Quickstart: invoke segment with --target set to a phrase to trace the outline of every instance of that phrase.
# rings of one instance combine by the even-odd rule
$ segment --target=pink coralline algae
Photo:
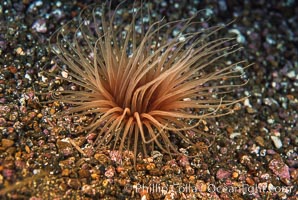
[[[282,160],[274,159],[269,163],[269,167],[273,172],[274,174],[281,178],[289,180],[290,178],[289,168]]]
[[[221,169],[219,169],[216,174],[217,179],[221,179],[219,180],[229,178],[231,176],[231,172],[227,170]]]

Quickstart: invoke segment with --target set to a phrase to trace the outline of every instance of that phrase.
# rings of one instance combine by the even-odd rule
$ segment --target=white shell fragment
[[[68,72],[64,71],[62,71],[61,74],[63,78],[68,78]]]
[[[276,148],[278,149],[282,147],[282,143],[279,137],[275,136],[271,136],[271,140],[272,140]]]
[[[241,133],[237,132],[233,132],[235,133],[230,134],[229,138],[230,136],[230,139],[233,139],[238,136],[241,136]]]

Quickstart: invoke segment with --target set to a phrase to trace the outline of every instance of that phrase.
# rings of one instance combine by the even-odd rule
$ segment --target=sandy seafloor
[[[136,172],[128,161],[118,157],[111,151],[95,152],[79,143],[86,135],[75,135],[68,128],[70,121],[55,119],[54,114],[64,108],[58,102],[40,105],[41,97],[37,93],[47,89],[53,78],[43,76],[42,71],[51,68],[56,57],[49,51],[48,39],[55,30],[79,14],[80,10],[91,2],[26,0],[19,1],[1,0],[0,7],[0,189],[1,199],[124,199],[298,199],[298,193],[298,90],[298,5],[296,0],[273,1],[197,0],[190,1],[174,0],[167,1],[157,0],[152,1],[152,13],[160,17],[165,16],[167,20],[184,18],[201,9],[207,9],[210,19],[205,23],[212,25],[234,21],[226,30],[236,34],[243,49],[240,56],[255,64],[245,72],[250,81],[243,88],[243,92],[251,95],[249,99],[239,105],[240,109],[232,115],[206,121],[206,133],[219,135],[212,146],[205,148],[208,144],[207,140],[202,140],[198,148],[198,157],[188,158],[184,156],[171,157],[156,152],[153,156],[146,159],[138,158]],[[84,157],[75,147],[63,139],[72,138],[85,152],[88,156]]]

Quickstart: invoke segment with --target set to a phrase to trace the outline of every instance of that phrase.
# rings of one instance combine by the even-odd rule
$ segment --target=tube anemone
[[[237,99],[225,98],[234,88],[244,85],[245,81],[234,84],[235,80],[241,80],[244,68],[248,67],[243,60],[232,63],[226,62],[228,57],[239,50],[234,38],[230,37],[216,38],[217,33],[225,27],[217,26],[202,30],[197,30],[198,24],[195,20],[196,16],[176,21],[167,22],[160,20],[154,22],[144,19],[150,19],[150,14],[144,11],[144,7],[134,8],[128,11],[119,5],[114,11],[108,6],[93,8],[89,7],[81,13],[77,27],[73,21],[65,25],[53,34],[51,41],[56,40],[51,44],[60,61],[66,66],[69,77],[59,77],[77,86],[76,90],[62,90],[58,100],[72,106],[60,115],[79,116],[92,116],[92,122],[85,126],[83,131],[97,133],[97,140],[93,143],[100,147],[107,147],[120,151],[133,150],[135,159],[138,152],[143,152],[146,156],[149,150],[156,147],[166,153],[172,154],[179,154],[176,146],[171,142],[169,135],[173,134],[192,145],[192,143],[185,132],[191,130],[199,135],[200,131],[197,127],[202,120],[226,115],[233,112],[232,105],[246,98],[242,97]]]

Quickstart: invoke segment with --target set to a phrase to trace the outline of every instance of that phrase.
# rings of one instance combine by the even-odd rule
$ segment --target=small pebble
[[[102,183],[103,187],[107,187],[109,183],[110,182],[106,179],[102,181]]]
[[[255,183],[253,179],[249,177],[246,178],[246,183],[247,183],[252,186],[256,184]]]
[[[198,180],[196,184],[196,189],[197,187],[198,191],[202,192],[206,192],[208,188],[208,186],[204,181],[200,180]]]
[[[45,19],[39,19],[37,20],[33,23],[32,28],[33,29],[37,32],[40,33],[46,33],[47,31],[47,27]]]
[[[261,146],[264,147],[265,144],[264,141],[263,137],[259,136],[258,135],[255,139],[256,143]]]
[[[151,170],[155,169],[156,165],[154,163],[150,163],[146,165],[146,169],[150,171]]]
[[[288,71],[287,75],[290,79],[294,79],[296,77],[296,73],[295,70],[293,70],[289,72]]]
[[[114,176],[115,172],[115,168],[111,166],[109,166],[106,171],[105,174],[106,177],[111,178]]]
[[[234,178],[234,179],[238,178],[239,174],[238,172],[233,172],[232,174],[232,178]]]
[[[216,178],[222,180],[220,179],[225,179],[230,177],[232,173],[228,170],[223,169],[219,169],[216,174]]]
[[[6,148],[10,147],[14,145],[14,141],[9,139],[2,139],[1,141],[2,147]]]
[[[90,196],[94,196],[96,194],[96,190],[90,185],[83,185],[82,188],[82,192],[87,195]]]
[[[65,156],[69,156],[73,154],[74,150],[73,152],[73,146],[68,142],[59,140],[58,142],[57,140],[57,145],[60,153],[61,153]]]
[[[25,147],[25,151],[28,153],[32,152],[31,151],[29,146],[27,144]]]
[[[271,136],[271,140],[272,140],[276,148],[278,149],[282,147],[282,142],[279,137],[275,136]]]
[[[289,168],[281,159],[272,159],[269,164],[269,168],[274,172],[274,174],[281,178],[288,179],[289,181],[290,177]]]
[[[230,136],[230,139],[233,139],[237,137],[237,136],[241,136],[241,133],[237,132],[233,132],[235,133],[230,134],[229,138]]]
[[[8,68],[10,72],[14,74],[17,73],[17,68],[14,66],[9,66]]]
[[[61,175],[67,177],[69,176],[70,172],[70,170],[68,169],[63,169]]]
[[[79,177],[82,178],[86,178],[90,177],[90,173],[89,170],[85,169],[80,169],[78,173],[79,173]]]
[[[68,72],[64,71],[62,71],[61,74],[63,78],[68,78]]]
[[[72,179],[68,179],[67,184],[68,186],[74,189],[79,189],[81,187],[81,183],[79,179],[78,179],[70,178]]]
[[[25,55],[25,54],[22,48],[20,47],[19,46],[16,50],[16,53],[19,55]]]

